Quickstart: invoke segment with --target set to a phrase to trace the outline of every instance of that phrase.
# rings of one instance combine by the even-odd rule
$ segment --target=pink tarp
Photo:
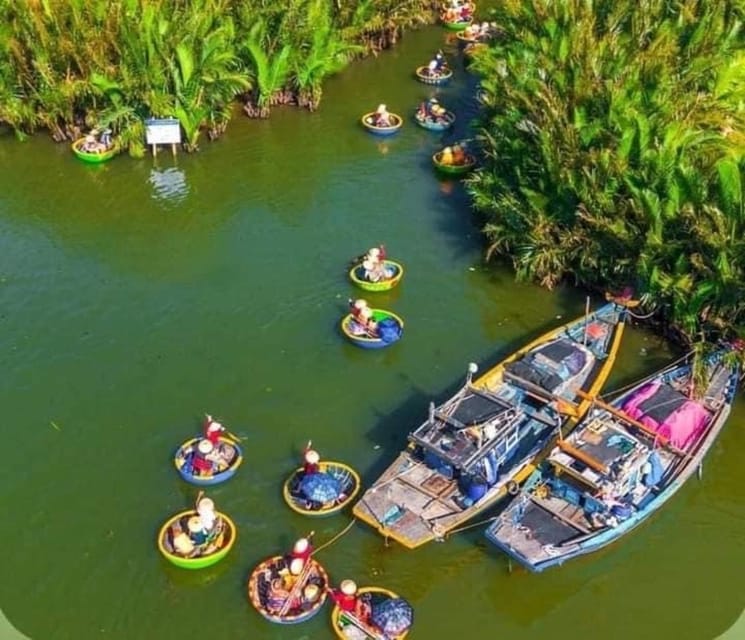
[[[687,400],[668,416],[661,423],[646,414],[639,408],[640,404],[654,395],[660,386],[661,382],[653,382],[643,387],[624,404],[623,411],[628,415],[660,435],[669,439],[671,444],[684,450],[691,446],[698,438],[708,425],[711,417],[708,411],[695,401]]]

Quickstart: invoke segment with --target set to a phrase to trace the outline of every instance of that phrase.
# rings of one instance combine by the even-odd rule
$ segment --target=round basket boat
[[[362,116],[361,121],[362,125],[371,133],[381,136],[393,135],[401,129],[403,122],[403,118],[397,114],[389,113],[391,119],[392,125],[388,127],[379,127],[374,124],[374,118],[375,112],[371,112]]]
[[[448,110],[442,117],[442,121],[434,121],[420,116],[418,111],[415,114],[415,120],[419,126],[431,131],[444,131],[450,128],[454,124],[456,117],[454,113]]]
[[[351,313],[346,315],[341,322],[341,329],[344,335],[355,345],[365,349],[379,349],[384,348],[398,341],[402,337],[404,325],[403,320],[398,316],[390,311],[379,309],[371,309],[372,313],[372,319],[379,323],[386,319],[392,319],[398,327],[397,338],[386,340],[379,337],[371,337],[365,333],[360,333],[359,329],[359,325],[354,319]]]
[[[199,437],[193,438],[187,441],[178,448],[174,456],[174,464],[179,474],[186,482],[199,486],[215,485],[226,481],[233,476],[243,460],[242,449],[231,439],[221,435],[218,445],[210,455],[217,467],[216,472],[208,474],[200,474],[193,468],[193,462],[196,446],[203,438]]]
[[[300,585],[296,584],[287,589],[276,591],[272,587],[276,580],[285,580],[289,575],[288,562],[284,556],[274,556],[259,564],[250,575],[247,587],[249,601],[263,617],[271,622],[279,624],[296,624],[309,620],[320,611],[327,597],[328,575],[323,567],[313,558],[308,559],[309,564],[299,577]],[[315,585],[318,589],[318,596],[313,602],[306,602],[302,595],[307,585]],[[291,597],[291,603],[286,601]]]
[[[404,268],[400,263],[390,260],[383,260],[385,267],[391,270],[395,270],[394,276],[382,281],[373,282],[364,279],[365,268],[360,264],[355,266],[349,271],[349,276],[352,282],[361,289],[374,292],[386,291],[391,289],[398,285],[404,273]]]
[[[343,611],[336,605],[333,609],[331,615],[331,621],[333,629],[337,637],[343,640],[402,640],[408,635],[409,630],[398,635],[388,636],[367,621],[360,619],[357,615]],[[387,589],[379,587],[362,587],[357,590],[357,595],[360,599],[367,600],[369,604],[373,606],[389,599],[398,598],[397,594]]]
[[[114,157],[118,151],[118,147],[117,144],[113,144],[108,150],[101,152],[90,152],[82,150],[82,146],[85,142],[85,138],[81,138],[72,143],[71,148],[75,155],[81,160],[88,163],[97,164],[105,162]]]
[[[446,67],[442,72],[434,74],[431,73],[427,65],[419,66],[415,71],[415,75],[420,82],[431,85],[442,85],[448,82],[453,77],[453,71]]]
[[[483,40],[479,37],[475,37],[467,35],[462,31],[459,32],[454,35],[461,44],[474,44],[479,43]]]
[[[233,546],[237,535],[237,528],[233,521],[223,513],[217,512],[218,519],[215,532],[203,545],[195,546],[188,534],[188,522],[191,517],[197,516],[197,511],[192,509],[174,515],[162,526],[158,534],[157,543],[159,551],[171,563],[181,568],[190,569],[201,569],[214,565],[223,559]]]
[[[441,160],[443,153],[442,151],[435,153],[432,157],[433,163],[437,169],[443,173],[450,175],[464,175],[473,169],[477,162],[476,157],[469,153],[466,153],[466,163],[458,165],[443,164]]]
[[[451,31],[461,31],[465,29],[472,24],[474,18],[470,18],[464,21],[449,22],[441,18],[443,26],[447,29]]]
[[[327,516],[336,514],[353,501],[360,489],[361,485],[360,478],[356,471],[347,465],[334,461],[322,461],[319,465],[319,472],[328,475],[335,481],[339,493],[335,499],[325,502],[310,500],[304,495],[301,484],[306,475],[302,467],[295,470],[285,482],[283,488],[283,497],[288,506],[294,511],[300,514],[317,517]]]

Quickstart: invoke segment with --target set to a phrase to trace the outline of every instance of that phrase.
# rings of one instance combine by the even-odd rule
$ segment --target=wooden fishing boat
[[[359,492],[361,485],[360,477],[356,471],[347,465],[337,461],[321,461],[319,468],[320,473],[329,475],[336,481],[339,493],[334,499],[325,502],[310,500],[303,492],[301,484],[305,474],[302,467],[295,470],[285,482],[283,488],[283,497],[288,506],[294,511],[303,515],[320,517],[336,514],[352,502]]]
[[[704,457],[715,441],[728,417],[738,383],[739,371],[734,352],[723,348],[704,359],[705,384],[694,392],[693,368],[689,362],[674,364],[640,382],[609,404],[597,400],[585,418],[570,435],[558,441],[545,460],[527,481],[524,490],[486,532],[487,539],[530,570],[536,572],[561,564],[572,558],[598,550],[616,541],[642,523],[667,502],[701,466]]]
[[[307,621],[320,611],[327,598],[328,575],[325,569],[315,559],[310,558],[301,574],[297,577],[292,585],[285,586],[281,583],[289,578],[289,563],[285,556],[278,555],[263,561],[251,573],[247,586],[249,601],[264,618],[274,623],[287,625]],[[303,594],[309,585],[315,586],[318,596],[313,600],[307,602]],[[277,581],[281,584],[276,588]]]
[[[466,153],[466,163],[456,165],[450,164],[443,164],[441,161],[443,155],[442,151],[435,153],[432,157],[433,163],[437,169],[443,173],[451,175],[462,175],[467,173],[473,169],[477,162],[476,157],[469,153]]]
[[[374,121],[375,112],[371,112],[362,116],[361,121],[362,125],[370,132],[376,135],[383,136],[391,135],[396,133],[401,129],[403,122],[403,118],[397,114],[389,113],[392,125],[388,127],[382,127],[374,125],[375,119]]]
[[[179,474],[186,482],[199,486],[206,486],[215,485],[226,481],[233,476],[243,460],[242,450],[238,444],[228,437],[221,436],[217,447],[209,454],[208,459],[212,461],[216,472],[206,474],[198,472],[193,465],[197,444],[203,439],[199,437],[193,438],[187,441],[178,448],[174,456],[174,464]]]
[[[393,636],[386,636],[368,621],[361,619],[358,615],[343,611],[335,604],[331,614],[331,621],[333,629],[337,637],[343,640],[402,640],[408,636],[409,631]],[[371,607],[380,602],[399,597],[396,593],[381,587],[360,587],[357,592],[357,597]]]
[[[534,468],[535,459],[562,425],[566,426],[580,418],[591,406],[584,398],[575,405],[579,389],[595,395],[610,374],[622,337],[626,313],[624,307],[612,303],[539,337],[473,381],[476,365],[470,365],[464,386],[453,396],[438,407],[431,403],[427,420],[410,433],[408,445],[354,506],[355,516],[406,547],[415,548],[435,539],[441,539],[477,514],[492,506],[509,491],[513,493]]]
[[[446,67],[442,72],[434,74],[430,72],[428,65],[424,65],[419,67],[415,70],[415,74],[418,80],[426,84],[433,85],[442,85],[447,83],[453,76],[453,71]]]
[[[402,336],[404,325],[403,320],[398,316],[392,312],[380,309],[371,309],[372,313],[372,319],[380,325],[385,321],[393,321],[392,324],[398,327],[397,332],[391,332],[393,335],[388,339],[381,337],[373,337],[366,333],[355,320],[351,313],[346,315],[341,322],[341,329],[344,335],[355,345],[365,349],[379,349],[384,348],[398,341]]]
[[[415,114],[415,119],[418,125],[426,129],[433,131],[444,131],[450,128],[454,124],[456,117],[452,111],[447,110],[438,120],[433,120],[429,118],[422,117],[418,110]]]
[[[184,511],[173,516],[162,526],[158,534],[157,543],[159,551],[171,563],[181,568],[190,569],[201,569],[214,565],[223,559],[234,545],[237,535],[237,528],[233,521],[225,514],[217,512],[218,519],[214,533],[207,540],[197,545],[190,538],[188,533],[188,523],[190,518],[197,516],[197,511],[192,509]]]
[[[372,282],[365,279],[365,270],[361,263],[353,267],[349,272],[349,276],[351,280],[355,285],[364,290],[376,292],[389,290],[395,287],[400,282],[404,272],[404,268],[400,263],[387,259],[383,261],[386,270],[394,272],[394,275],[388,279],[376,282]]]
[[[91,152],[85,151],[81,148],[85,142],[85,138],[81,138],[72,143],[71,148],[75,155],[81,160],[88,163],[96,164],[105,162],[114,157],[118,151],[118,146],[115,142],[108,150],[101,152]]]

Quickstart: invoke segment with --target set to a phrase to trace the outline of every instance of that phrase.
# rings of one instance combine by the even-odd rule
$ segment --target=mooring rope
[[[444,534],[444,539],[447,539],[454,534],[473,528],[481,526],[497,520],[500,516],[493,516],[491,517],[471,524],[456,528]]]
[[[354,517],[343,530],[337,534],[330,540],[321,545],[313,550],[312,555],[313,555],[335,543],[335,542],[349,531],[356,522],[357,521]]]

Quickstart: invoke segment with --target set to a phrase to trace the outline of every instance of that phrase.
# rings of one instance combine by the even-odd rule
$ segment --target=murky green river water
[[[291,513],[280,498],[281,483],[310,437],[325,456],[348,461],[370,482],[399,449],[409,428],[424,418],[429,400],[441,398],[459,384],[471,359],[485,367],[560,321],[583,313],[583,293],[565,290],[552,293],[514,282],[511,271],[483,267],[479,233],[459,186],[436,179],[429,160],[444,138],[414,127],[409,114],[433,90],[412,80],[411,73],[442,41],[443,31],[433,28],[411,35],[394,51],[361,63],[328,83],[322,109],[314,114],[278,109],[266,123],[237,119],[223,139],[195,155],[133,161],[121,157],[99,168],[83,166],[68,150],[40,136],[21,146],[7,136],[0,143],[0,336],[3,460],[0,469],[3,552],[0,606],[14,625],[35,640],[216,637],[271,639],[331,638],[328,611],[297,627],[277,627],[262,620],[245,599],[246,576],[260,559],[286,549],[295,537],[314,528],[318,545],[346,527],[348,515],[314,522]],[[404,595],[417,608],[412,638],[523,638],[552,640],[646,638],[711,639],[730,625],[745,603],[745,476],[740,458],[745,448],[742,401],[706,462],[702,482],[693,481],[656,517],[620,545],[540,576],[508,570],[505,558],[485,544],[479,528],[413,552],[390,546],[361,523],[319,556],[333,577],[385,585]],[[233,480],[209,493],[239,525],[239,543],[225,562],[193,574],[171,567],[156,553],[155,534],[165,517],[190,504],[197,491],[181,482],[171,464],[172,450],[196,429],[205,410],[216,414],[245,439],[247,461]],[[405,340],[384,352],[363,352],[341,340],[336,327],[352,289],[344,273],[348,259],[381,241],[408,269],[400,289],[374,298],[407,319]],[[628,331],[610,389],[671,359],[672,354],[649,333]],[[358,128],[358,117],[381,102],[410,119],[397,138],[382,143]],[[439,96],[458,112],[460,134],[473,111],[472,80],[457,66],[457,80]]]

